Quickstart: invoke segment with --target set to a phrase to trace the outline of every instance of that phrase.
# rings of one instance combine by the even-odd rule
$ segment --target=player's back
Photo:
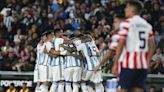
[[[80,59],[77,59],[73,56],[65,56],[65,65],[66,69],[68,67],[80,67],[81,65]],[[80,52],[78,51],[74,51],[76,52],[72,52],[72,54],[80,55]],[[67,45],[71,48],[75,46],[72,44]]]
[[[54,38],[52,43],[53,45],[53,49],[54,47],[55,51],[63,51],[64,50],[61,46],[60,48],[60,44],[63,44],[64,40],[63,38]],[[54,66],[59,65],[64,62],[62,61],[64,60],[63,57],[59,56],[55,58],[53,58],[55,57],[51,58],[51,62],[49,63],[52,65],[56,65]]]
[[[125,44],[126,54],[124,59],[123,66],[124,68],[137,69],[147,69],[149,65],[148,62],[148,40],[152,35],[152,29],[151,25],[144,20],[144,19],[139,16],[135,16],[133,17],[127,21],[126,22],[128,23],[123,23],[120,25],[122,30],[120,31],[121,37],[125,37],[126,39],[126,46]]]
[[[152,28],[150,24],[145,21],[144,19],[139,16],[134,16],[131,20],[129,26],[129,31],[128,31],[126,43],[127,43],[126,48],[128,51],[132,52],[136,51],[139,52],[141,51],[146,52],[148,49],[148,42],[149,36],[152,32]]]

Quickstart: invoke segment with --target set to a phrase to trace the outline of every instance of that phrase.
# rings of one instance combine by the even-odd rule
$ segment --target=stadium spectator
[[[23,83],[22,85],[22,89],[18,92],[30,92],[30,90],[27,86],[27,83]]]
[[[157,88],[153,85],[152,84],[149,88],[149,91],[147,92],[157,92],[156,89]]]
[[[6,91],[7,92],[18,92],[16,88],[15,87],[14,83],[11,83],[10,86]]]
[[[156,52],[152,58],[152,62],[151,63],[152,69],[151,73],[155,73],[155,74],[159,73],[163,74],[164,72],[164,68],[163,64],[164,60],[164,57],[160,48],[158,48],[157,47]]]
[[[164,51],[164,33],[163,33],[160,40],[158,44],[158,48],[159,48],[163,51]],[[163,53],[164,53],[164,52],[163,52]]]

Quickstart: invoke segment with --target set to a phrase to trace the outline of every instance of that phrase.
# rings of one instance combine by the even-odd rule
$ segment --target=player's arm
[[[70,52],[72,52],[76,51],[76,48],[74,47],[69,47],[62,44],[60,46],[64,48],[66,50]]]
[[[124,46],[126,42],[126,38],[128,33],[129,27],[129,23],[126,23],[122,22],[121,24],[120,22],[119,33],[118,31],[119,39],[118,45],[116,50],[116,54],[114,58],[114,64],[118,65],[116,64],[118,64],[118,60],[123,50],[123,46]]]
[[[102,59],[99,64],[100,66],[106,62],[107,60],[108,62],[108,60],[114,51],[115,50],[109,50],[106,54]]]
[[[150,37],[148,41],[148,45],[149,57],[149,63],[152,58],[154,53],[155,47],[154,37]]]
[[[71,54],[66,50],[60,51],[56,51],[52,48],[49,53],[51,55],[55,57],[59,56],[60,55],[64,55],[62,56],[69,55]]]
[[[116,50],[116,54],[114,58],[114,63],[117,64],[118,64],[118,60],[123,50],[123,46],[125,45],[126,40],[123,38],[119,40],[118,46]]]

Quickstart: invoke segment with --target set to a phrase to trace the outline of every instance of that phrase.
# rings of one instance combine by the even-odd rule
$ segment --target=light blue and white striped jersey
[[[98,57],[99,61],[101,61],[105,55],[106,55],[109,50],[109,48],[104,48],[100,53]],[[109,64],[110,60],[109,58],[102,66],[107,66],[105,65]]]
[[[81,65],[80,59],[77,59],[73,56],[65,56],[65,68],[72,67],[80,67]],[[78,51],[74,52],[73,53],[73,54],[80,55],[80,52]],[[75,45],[72,44],[68,45],[70,48],[75,47],[73,46]]]
[[[64,48],[63,48],[58,45],[63,44],[64,40],[63,38],[54,38],[53,41],[53,47],[55,50],[56,51],[64,51]],[[64,59],[63,56],[59,56],[56,58],[51,58],[51,60],[50,65],[55,66],[59,65],[64,63]]]
[[[39,48],[40,52],[41,52],[43,53],[40,53],[40,56],[38,57],[40,57],[38,61],[39,63],[39,65],[49,65],[50,64],[51,56],[47,53],[45,53],[43,52],[45,48],[46,49],[48,53],[51,49],[52,47],[53,49],[53,46],[51,42],[45,42],[44,44],[44,48],[43,46],[40,50]]]
[[[45,43],[42,44],[44,45],[38,44],[37,47],[37,55],[36,64],[40,64],[39,65],[43,64],[45,56],[44,50],[45,46]]]
[[[84,43],[80,43],[80,41],[76,41],[73,43],[77,45],[75,45],[77,50],[80,51],[82,51],[83,54],[86,59],[87,63],[87,70],[94,70],[99,61],[97,56],[97,52],[98,50],[96,45],[94,41]]]
[[[37,57],[36,58],[36,62],[34,70],[38,70],[38,65],[42,63],[43,61],[42,62],[43,59],[42,58],[44,54],[43,51],[45,47],[45,46],[44,42],[43,44],[38,43],[37,46],[36,50],[37,49],[36,53]]]

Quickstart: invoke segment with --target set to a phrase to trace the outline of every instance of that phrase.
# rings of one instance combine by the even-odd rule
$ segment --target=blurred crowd
[[[108,44],[110,44],[110,38],[113,31],[113,17],[119,14],[124,14],[124,9],[127,2],[132,0],[74,0],[76,1],[70,0],[58,0],[58,5],[56,0],[1,0],[0,7],[0,11],[6,10],[5,15],[4,13],[0,15],[0,70],[7,71],[32,71],[34,67],[36,56],[36,46],[39,40],[41,34],[45,31],[49,29],[53,29],[58,28],[63,29],[68,36],[72,34],[78,34],[81,32],[90,31],[92,34],[101,53],[99,57],[101,59],[108,50]],[[153,26],[154,33],[156,45],[156,51],[152,59],[150,64],[151,68],[150,72],[157,74],[157,73],[164,74],[164,0],[142,0],[145,6],[141,15],[144,18]],[[109,68],[112,64],[108,62],[109,63],[104,64],[102,71],[107,73],[110,72]],[[108,61],[112,61],[112,57],[111,59]]]

